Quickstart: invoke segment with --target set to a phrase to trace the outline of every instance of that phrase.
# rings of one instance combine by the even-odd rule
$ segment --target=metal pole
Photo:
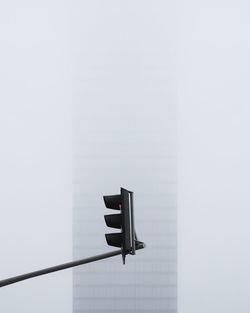
[[[62,270],[93,262],[122,254],[122,250],[121,249],[115,251],[83,259],[74,261],[51,267],[40,270],[25,274],[10,278],[3,280],[0,281],[0,287],[2,287],[19,282],[24,280],[43,275]]]

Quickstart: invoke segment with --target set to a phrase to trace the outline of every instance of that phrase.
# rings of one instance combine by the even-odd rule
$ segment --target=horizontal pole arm
[[[122,249],[111,252],[110,252],[87,258],[66,263],[59,265],[47,268],[29,273],[10,278],[3,280],[0,281],[0,287],[2,287],[19,282],[25,280],[35,277],[43,275],[62,270],[70,268],[89,263],[108,258],[122,254]]]

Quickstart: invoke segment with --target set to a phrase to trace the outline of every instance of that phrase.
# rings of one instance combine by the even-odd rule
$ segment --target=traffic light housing
[[[137,248],[143,248],[138,246],[138,244],[142,244],[137,239],[134,226],[134,221],[133,192],[127,190],[122,187],[120,194],[116,195],[112,195],[104,196],[104,201],[107,208],[120,211],[118,212],[120,213],[107,215],[104,216],[106,224],[109,227],[122,230],[119,232],[105,234],[106,240],[108,245],[116,247],[120,247],[122,250],[123,261],[125,264],[125,258],[128,253],[134,255]]]

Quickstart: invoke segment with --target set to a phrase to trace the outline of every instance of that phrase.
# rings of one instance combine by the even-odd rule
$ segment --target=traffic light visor
[[[110,227],[114,228],[121,229],[122,225],[122,215],[120,214],[114,214],[112,215],[106,215],[104,216],[105,220],[107,226]]]
[[[106,240],[108,245],[118,247],[122,247],[123,239],[122,233],[113,233],[109,234],[105,234]]]
[[[106,207],[112,209],[120,210],[122,204],[122,200],[121,195],[108,195],[110,196],[105,196],[103,197]]]

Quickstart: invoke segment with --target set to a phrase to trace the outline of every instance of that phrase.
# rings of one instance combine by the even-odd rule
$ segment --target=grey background
[[[105,193],[117,192],[121,184],[136,191],[136,213],[138,234],[148,243],[148,249],[129,259],[126,267],[121,266],[119,258],[81,269],[78,282],[74,277],[75,309],[98,311],[97,304],[92,301],[95,296],[102,305],[116,309],[121,292],[120,279],[126,275],[125,299],[130,299],[131,310],[146,310],[141,299],[149,293],[153,303],[159,298],[159,308],[170,311],[176,307],[176,250],[168,248],[160,250],[155,243],[159,233],[164,234],[168,243],[175,242],[175,235],[171,238],[176,219],[176,198],[178,207],[178,311],[182,313],[220,313],[249,312],[249,173],[249,115],[249,1],[103,1],[0,1],[0,78],[1,82],[0,99],[0,217],[1,263],[0,274],[2,278],[69,260],[72,253],[71,119],[72,99],[74,106],[74,257],[89,255],[109,250],[102,234],[107,230],[100,216],[105,212],[101,196]],[[48,312],[72,312],[72,289],[71,270],[25,282],[0,290],[0,311],[9,313]],[[97,284],[105,283],[109,272],[113,273],[111,283],[117,288],[105,290]],[[151,217],[151,207],[156,209],[152,225],[148,222]],[[178,185],[176,188],[176,157],[178,153]],[[113,300],[105,304],[102,296],[109,297],[112,291]],[[176,144],[176,115],[178,115],[178,148]],[[130,298],[131,294],[138,294],[138,301]],[[89,290],[83,286],[87,283],[92,286]],[[87,239],[78,240],[82,233]],[[164,285],[161,293],[160,277]],[[93,234],[90,242],[89,231]],[[90,247],[92,239],[95,245]]]
[[[65,262],[72,259],[72,139],[72,114],[71,77],[68,36],[69,26],[68,4],[64,1],[28,1],[1,1],[0,6],[0,196],[0,244],[1,248],[0,269],[0,279]],[[72,309],[72,279],[71,270],[41,277],[0,289],[0,312],[5,313],[52,312],[69,313]]]
[[[250,199],[249,195],[250,159],[249,137],[250,127],[250,96],[249,91],[250,79],[250,44],[249,37],[250,21],[249,16],[250,6],[248,1],[191,1],[178,1],[178,42],[177,67],[179,144],[178,149],[178,308],[180,313],[233,313],[237,312],[246,313],[250,312],[249,292],[250,288],[249,252],[250,228]]]
[[[104,232],[113,232],[105,227],[103,214],[114,213],[105,209],[102,196],[106,194],[118,193],[120,186],[133,190],[135,194],[135,211],[138,236],[147,243],[147,249],[138,252],[137,257],[128,257],[126,266],[122,266],[122,259],[118,257],[83,267],[74,270],[74,312],[167,312],[176,313],[176,138],[176,106],[173,63],[174,43],[172,5],[164,2],[142,1],[78,1],[74,10],[74,52],[73,132],[74,196],[74,258],[113,250],[105,244]]]

